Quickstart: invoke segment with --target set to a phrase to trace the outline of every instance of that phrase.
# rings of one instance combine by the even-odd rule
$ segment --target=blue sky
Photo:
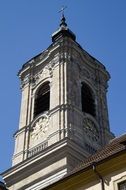
[[[63,4],[68,7],[65,13],[69,28],[76,34],[77,40],[83,48],[105,65],[111,75],[111,79],[109,83],[108,96],[109,117],[111,130],[118,136],[126,132],[126,62],[125,58],[126,54],[126,0],[48,0],[23,0],[19,1],[15,0],[10,1],[8,0],[1,0],[0,5],[0,79],[1,83],[0,92],[0,123],[1,127],[0,138],[0,173],[11,166],[11,160],[13,152],[14,143],[13,134],[18,128],[21,95],[20,88],[20,83],[17,75],[18,71],[24,63],[48,47],[51,43],[51,34],[58,28],[60,20],[60,15],[58,12]]]

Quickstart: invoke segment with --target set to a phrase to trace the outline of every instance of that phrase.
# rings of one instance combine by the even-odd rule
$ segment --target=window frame
[[[90,115],[95,118],[96,116],[96,100],[94,92],[90,86],[90,85],[85,82],[81,82],[81,109],[83,113],[86,113]],[[92,101],[91,103],[91,107],[92,107],[93,111],[90,111],[91,108],[89,109],[90,108],[86,109],[88,108],[84,108],[84,103],[83,98],[84,94],[83,89],[84,88],[86,87],[89,93],[90,93],[89,102]]]
[[[35,97],[34,100],[34,107],[33,114],[33,118],[35,118],[41,114],[44,114],[42,113],[46,112],[50,110],[50,82],[48,81],[46,81],[40,85],[37,89],[34,96]],[[36,105],[40,102],[42,103],[46,98],[48,98],[48,101],[46,102],[47,106],[44,106],[49,108],[47,110],[46,108],[42,110],[43,109],[39,108],[36,107],[40,105]],[[44,87],[45,89],[44,89],[45,91],[43,94],[42,92],[42,91]],[[47,86],[47,93],[46,90],[46,84]],[[45,96],[47,95],[47,97],[44,97]],[[37,110],[38,109],[40,110]]]
[[[114,188],[114,190],[121,190],[119,188],[119,184],[120,184],[126,181],[126,175],[124,176],[122,176],[118,179],[113,182]]]

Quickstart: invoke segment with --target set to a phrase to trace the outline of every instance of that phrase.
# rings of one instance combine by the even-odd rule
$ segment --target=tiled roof
[[[109,159],[113,156],[115,156],[120,153],[125,151],[126,153],[126,134],[123,135],[119,137],[117,137],[110,141],[111,142],[100,150],[98,151],[93,155],[89,157],[83,161],[74,169],[68,174],[58,181],[53,184],[52,184],[49,186],[45,188],[44,189],[44,190],[48,190],[48,188],[50,188],[54,186],[55,184],[59,183],[59,181],[62,181],[72,176],[73,175],[78,174],[76,173],[83,171],[81,170],[85,170],[91,167],[94,163],[97,164],[101,162],[107,160],[105,159]]]
[[[98,151],[93,155],[89,157],[85,160],[80,163],[76,168],[69,173],[69,175],[86,168],[89,166],[90,166],[94,163],[98,163],[115,155],[123,151],[126,151],[126,134],[123,135],[119,137],[117,137],[110,141],[111,142],[100,150]]]

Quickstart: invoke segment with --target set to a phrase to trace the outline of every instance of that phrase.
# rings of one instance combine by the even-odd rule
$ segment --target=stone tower
[[[13,167],[3,173],[4,178],[10,190],[15,190],[22,189],[29,190],[34,189],[39,190],[59,179],[73,169],[77,164],[109,142],[109,140],[113,138],[113,134],[110,132],[108,116],[108,112],[106,95],[108,84],[107,84],[110,77],[103,64],[87,53],[76,41],[76,36],[67,26],[64,15],[63,14],[59,28],[52,36],[52,44],[44,51],[23,65],[18,75],[21,81],[22,98],[20,116],[19,129],[15,134],[15,149],[13,157]]]

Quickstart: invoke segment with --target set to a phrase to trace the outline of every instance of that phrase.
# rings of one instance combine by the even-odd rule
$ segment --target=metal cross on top
[[[59,14],[61,12],[62,17],[64,17],[64,10],[68,7],[66,6],[62,6],[61,11],[60,9]]]

